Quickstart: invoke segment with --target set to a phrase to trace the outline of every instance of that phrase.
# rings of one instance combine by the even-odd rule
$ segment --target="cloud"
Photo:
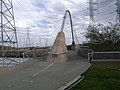
[[[67,0],[13,0],[14,10],[15,15],[16,27],[18,27],[19,38],[21,38],[21,35],[24,40],[26,37],[26,33],[25,29],[26,27],[30,27],[30,34],[32,41],[36,42],[34,38],[40,38],[38,37],[47,38],[53,40],[56,36],[59,31],[60,31],[63,18],[63,16],[65,12],[67,9],[71,11],[72,16],[73,18],[74,16],[73,21],[76,29],[76,26],[78,30],[79,24],[83,24],[86,23],[86,22],[83,18],[82,20],[82,16],[77,16],[81,14],[80,13],[79,11],[81,10],[79,6],[86,2],[86,0]],[[66,36],[72,35],[71,34],[70,31],[70,24],[69,20],[66,20],[67,23],[69,23],[65,25],[65,28],[66,38],[70,38]],[[80,20],[84,23],[82,23],[78,20]],[[48,40],[48,41],[52,42],[49,40]],[[78,18],[80,19],[77,19]]]
[[[30,27],[30,35],[33,42],[34,40],[34,44],[35,43],[40,41],[38,41],[41,36],[41,38],[46,38],[48,39],[48,43],[52,44],[58,32],[60,31],[65,10],[70,10],[70,13],[71,11],[73,21],[74,29],[75,30],[80,42],[84,41],[85,39],[81,33],[85,32],[85,30],[87,26],[89,23],[89,12],[88,7],[89,7],[87,2],[89,1],[87,0],[13,0],[14,10],[15,15],[16,27],[19,27],[18,32],[21,33],[26,33],[25,29],[26,27]],[[71,44],[71,41],[69,40],[71,37],[70,29],[70,25],[69,18],[67,18],[64,30],[66,35],[66,41],[68,38],[68,44]],[[100,3],[104,0],[99,0],[99,4]],[[21,34],[19,34],[19,38],[21,38]],[[25,34],[22,38],[26,38]],[[100,16],[95,17],[98,18],[100,18]],[[36,39],[37,37],[38,39]]]

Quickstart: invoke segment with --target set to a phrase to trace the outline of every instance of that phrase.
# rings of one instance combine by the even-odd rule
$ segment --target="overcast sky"
[[[70,10],[70,11],[72,15],[73,23],[75,34],[76,37],[77,35],[76,43],[81,43],[86,40],[82,33],[85,32],[86,28],[89,23],[89,6],[88,1],[90,0],[13,0],[14,9],[15,19],[18,35],[19,44],[20,46],[24,46],[26,41],[26,28],[30,27],[29,28],[30,32],[31,45],[35,45],[34,46],[38,45],[43,46],[48,45],[48,46],[53,44],[53,42],[58,32],[60,31],[63,18],[65,11],[66,10]],[[112,22],[115,18],[115,13],[111,13],[115,10],[113,9],[116,9],[113,1],[116,1],[114,0],[98,0],[99,2],[98,8],[101,8],[96,12],[95,13],[95,18],[98,20],[96,21],[107,22],[110,20],[112,20]],[[69,18],[67,18],[66,23],[64,30],[66,36],[66,40],[67,44],[71,44],[72,41],[71,40],[70,25]],[[109,13],[111,16],[111,18],[106,18]],[[113,5],[114,6],[109,6],[109,5]],[[100,17],[103,16],[104,14],[104,17]],[[102,11],[105,10],[107,11]],[[105,1],[107,2],[104,2]],[[106,6],[108,7],[105,7]],[[110,12],[107,12],[108,11]]]

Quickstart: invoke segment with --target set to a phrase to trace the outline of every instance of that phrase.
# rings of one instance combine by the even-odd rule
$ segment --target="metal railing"
[[[114,61],[118,59],[120,60],[120,52],[115,51],[117,52],[113,51],[110,51],[112,52],[94,52],[93,55],[93,60],[97,60],[95,61],[100,60],[106,60],[104,59],[108,60],[108,61],[113,59]]]
[[[95,60],[96,61],[120,61],[120,52],[96,52],[92,51],[88,53],[88,59],[90,62]]]
[[[88,60],[90,63],[93,59],[93,56],[94,52],[92,49],[91,52],[88,53]]]
[[[27,51],[22,53],[23,57],[23,63],[25,60],[25,55],[28,59],[29,61],[30,59],[30,58],[28,54],[26,54],[30,51]]]
[[[20,63],[19,50],[6,50],[4,55],[2,57],[2,53],[0,53],[0,67],[6,67],[16,65]],[[2,52],[1,49],[0,52]]]
[[[59,56],[57,55],[65,54],[66,61],[67,59],[67,51],[68,53],[67,49],[66,51],[60,53],[54,52],[48,52],[49,55],[52,55],[53,58],[57,58]]]
[[[89,63],[90,62],[94,59],[93,58],[94,51],[90,49],[89,50],[87,46],[87,48],[83,46],[82,47],[80,46],[79,45],[78,50],[79,55],[83,57],[88,59]]]
[[[47,51],[49,50],[29,50],[27,51],[26,51],[22,53],[23,57],[23,61],[26,61],[24,59],[28,58],[29,61],[31,58],[35,58],[47,56]]]

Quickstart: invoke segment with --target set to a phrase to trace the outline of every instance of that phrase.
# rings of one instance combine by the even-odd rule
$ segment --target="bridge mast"
[[[64,15],[62,24],[61,31],[63,31],[65,23],[67,12],[69,14],[71,27],[72,39],[72,48],[76,47],[75,46],[75,43],[73,30],[73,26],[71,14],[69,10],[66,10]]]

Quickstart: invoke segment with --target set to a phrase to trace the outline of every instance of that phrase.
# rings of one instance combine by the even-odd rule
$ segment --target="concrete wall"
[[[66,62],[67,58],[67,54],[63,52],[66,52],[67,50],[66,44],[65,41],[65,36],[64,32],[60,31],[62,32],[59,32],[56,38],[50,53],[52,53],[48,55],[47,60],[49,62],[53,62],[57,63]]]

